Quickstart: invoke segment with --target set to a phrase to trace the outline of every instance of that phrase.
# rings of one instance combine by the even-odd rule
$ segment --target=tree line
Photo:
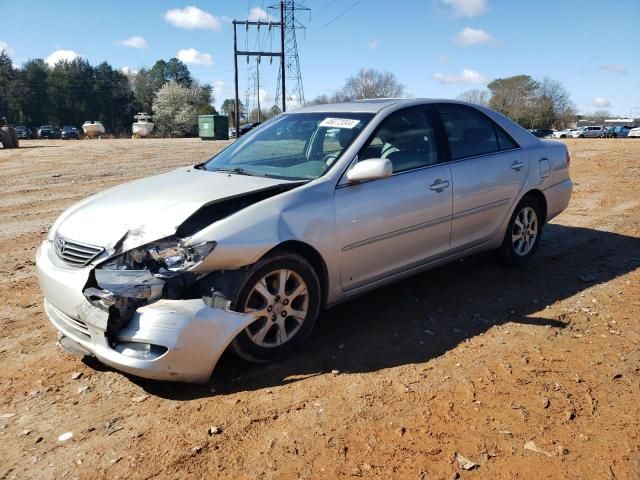
[[[472,89],[461,94],[458,99],[490,107],[504,114],[526,128],[564,128],[576,121],[576,109],[567,91],[561,83],[548,77],[536,80],[525,74],[504,78],[498,78],[489,83],[486,89]],[[404,85],[400,83],[393,73],[362,68],[357,74],[348,77],[344,85],[330,95],[320,95],[307,104],[311,105],[350,101],[368,98],[397,98],[409,96]]]
[[[160,133],[186,135],[195,133],[197,121],[196,115],[215,113],[213,92],[211,85],[201,85],[193,78],[186,65],[175,57],[167,61],[159,60],[150,68],[127,74],[113,67],[106,61],[92,67],[84,58],[77,58],[70,61],[61,60],[51,67],[42,59],[30,59],[17,69],[9,56],[4,51],[0,53],[0,114],[7,117],[10,122],[35,127],[46,124],[79,126],[87,120],[100,120],[108,132],[115,135],[128,134],[136,112],[154,113],[154,104],[162,88],[170,83],[183,92],[189,105],[188,128],[176,130],[161,122],[157,125]]]
[[[36,126],[49,123],[57,125],[80,125],[87,120],[100,120],[109,133],[128,134],[135,112],[153,113],[159,133],[166,136],[180,136],[196,134],[197,115],[216,113],[211,85],[201,85],[193,78],[186,65],[176,58],[158,61],[150,68],[126,74],[105,62],[93,67],[83,58],[59,62],[50,67],[43,59],[28,60],[21,68],[15,68],[6,52],[0,52],[0,113],[7,116],[11,122]],[[564,128],[576,121],[576,108],[564,86],[559,82],[547,77],[537,80],[527,74],[493,79],[485,89],[471,89],[460,95],[459,99],[491,107],[509,117],[526,128]],[[408,97],[406,88],[393,73],[367,69],[362,70],[347,78],[345,84],[330,95],[321,95],[306,103],[310,105],[350,101],[367,98]],[[265,120],[280,113],[278,106],[248,112],[243,104],[239,102],[241,121]],[[222,113],[230,117],[230,125],[234,117],[235,101],[227,98],[221,105]]]
[[[495,79],[488,84],[486,89],[475,89],[469,90],[460,95],[458,99],[487,106],[507,116],[527,129],[544,128],[565,128],[576,121],[576,108],[572,101],[568,92],[560,82],[547,77],[537,80],[528,75],[518,75],[509,77]]]

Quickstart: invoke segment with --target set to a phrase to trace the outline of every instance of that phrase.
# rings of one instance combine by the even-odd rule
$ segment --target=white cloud
[[[12,55],[14,52],[15,51],[11,48],[9,46],[6,42],[0,40],[0,53],[4,51],[7,55]]]
[[[148,44],[144,38],[140,36],[133,36],[129,38],[117,41],[115,45],[140,49],[144,49],[148,48]]]
[[[220,80],[212,82],[213,91],[215,96],[223,96],[227,91],[227,86],[225,82]]]
[[[442,64],[447,64],[449,61],[448,57],[447,57],[443,55],[439,55],[437,59],[437,63]]]
[[[49,66],[53,66],[60,61],[71,61],[81,56],[78,53],[72,50],[58,49],[51,53],[45,60],[45,61]]]
[[[259,91],[259,95],[261,104],[261,110],[266,104],[271,103],[274,101],[274,97],[264,89],[262,87]]]
[[[441,73],[437,73],[433,74],[433,79],[441,83],[448,84],[485,84],[489,82],[487,77],[472,69],[463,69],[459,75],[446,75]]]
[[[380,41],[376,40],[369,42],[368,47],[371,49],[376,49],[380,47],[381,43]]]
[[[132,69],[132,68],[128,66],[125,66],[120,69],[122,73],[123,73],[128,76],[132,75],[136,75],[138,72],[138,70]]]
[[[628,70],[625,64],[607,64],[599,67],[599,69],[616,73],[624,74],[628,73]]]
[[[222,19],[193,6],[188,6],[183,9],[172,9],[165,12],[164,17],[167,22],[174,26],[190,30],[201,29],[217,31],[222,28]]]
[[[277,20],[273,16],[269,15],[265,10],[259,7],[255,7],[250,9],[247,19],[248,21],[257,22],[257,21],[264,22],[269,22]]]
[[[478,44],[489,43],[495,40],[492,35],[480,29],[469,28],[467,27],[462,30],[454,36],[453,41],[456,45],[461,46],[468,46]]]
[[[610,101],[607,99],[603,97],[597,97],[592,100],[592,104],[596,107],[597,107],[601,108],[610,106]]]
[[[213,65],[213,57],[209,54],[200,52],[192,47],[188,49],[183,49],[179,50],[177,54],[177,58],[186,64],[207,65]]]
[[[487,0],[442,0],[443,3],[451,8],[455,16],[459,16],[472,17],[480,15],[487,11]]]

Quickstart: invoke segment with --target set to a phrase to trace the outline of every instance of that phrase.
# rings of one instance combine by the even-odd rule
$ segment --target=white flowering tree
[[[159,89],[153,103],[154,122],[160,133],[167,136],[178,137],[183,136],[193,130],[197,119],[195,106],[193,104],[189,89],[181,85],[174,81],[169,81]]]

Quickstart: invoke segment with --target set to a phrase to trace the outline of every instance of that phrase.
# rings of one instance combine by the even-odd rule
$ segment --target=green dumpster
[[[198,115],[199,137],[204,140],[229,140],[229,135],[228,130],[229,124],[229,120],[227,116],[219,115]]]

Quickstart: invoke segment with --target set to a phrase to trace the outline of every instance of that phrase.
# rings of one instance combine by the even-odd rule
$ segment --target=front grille
[[[80,267],[85,266],[89,263],[104,251],[104,248],[70,240],[56,234],[54,241],[54,247],[58,256],[67,263],[73,266]]]

